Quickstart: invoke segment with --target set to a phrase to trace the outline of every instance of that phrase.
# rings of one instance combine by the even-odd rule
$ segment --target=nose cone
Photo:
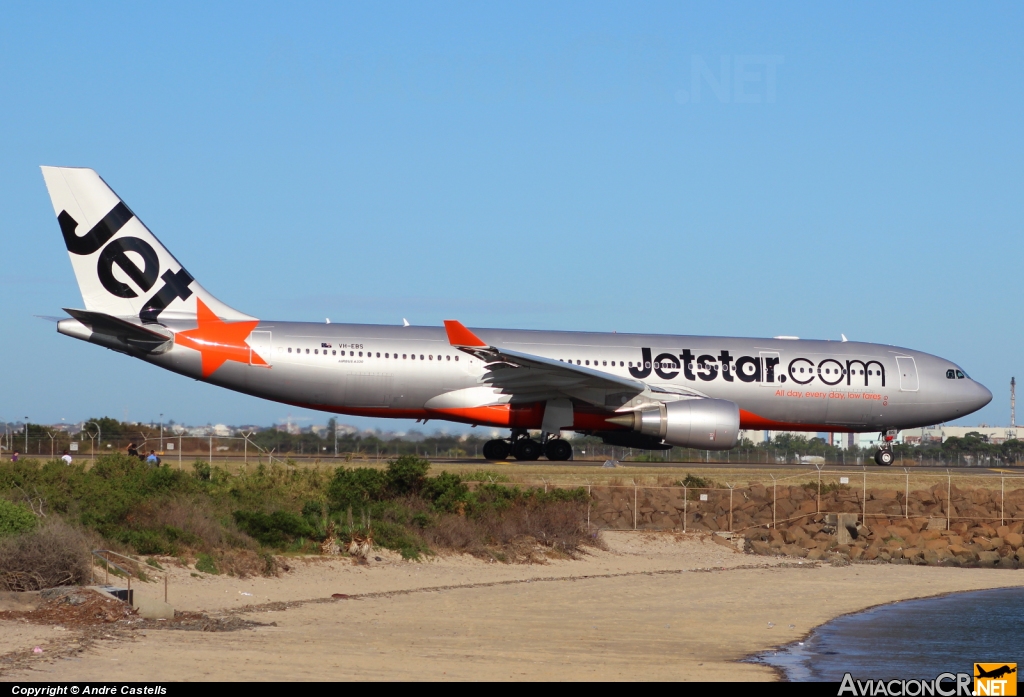
[[[967,408],[967,414],[979,410],[991,402],[993,397],[992,393],[984,386],[977,382],[971,381],[969,394],[967,395],[965,400]]]

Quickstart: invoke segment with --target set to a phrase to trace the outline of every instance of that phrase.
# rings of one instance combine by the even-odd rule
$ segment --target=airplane
[[[976,411],[990,402],[993,394],[949,359],[895,346],[848,341],[806,340],[795,337],[747,338],[469,328],[452,319],[440,327],[267,321],[245,314],[217,300],[189,274],[93,169],[43,166],[42,173],[83,298],[84,309],[64,309],[70,317],[57,322],[57,332],[128,355],[182,375],[264,399],[336,414],[423,420],[433,419],[510,429],[510,437],[489,440],[482,451],[487,460],[569,460],[574,452],[562,432],[571,431],[600,437],[607,444],[660,451],[675,446],[706,450],[729,450],[737,445],[741,429],[829,432],[879,432],[878,465],[893,464],[893,440],[900,430],[951,421]]]

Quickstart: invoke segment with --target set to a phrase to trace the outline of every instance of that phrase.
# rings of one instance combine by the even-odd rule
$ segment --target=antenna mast
[[[1011,389],[1010,393],[1011,411],[1011,428],[1015,428],[1015,377],[1011,377],[1011,384],[1010,382]]]

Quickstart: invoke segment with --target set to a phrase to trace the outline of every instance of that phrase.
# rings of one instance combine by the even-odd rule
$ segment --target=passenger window
[[[305,352],[308,356],[309,352],[309,349],[307,349],[309,348],[305,349]]]
[[[433,361],[433,355],[429,355],[429,360]]]
[[[314,349],[314,354],[316,355],[320,354],[319,353],[318,349]]]
[[[376,354],[377,359],[378,358],[380,357],[380,353],[378,351]]]
[[[290,347],[287,349],[288,353],[292,353],[292,348]]]
[[[955,379],[955,371],[952,369],[950,369],[946,371],[946,378],[949,379]]]
[[[585,363],[588,367],[590,365],[590,361],[588,360],[586,360]]]
[[[603,361],[603,365],[606,366],[607,366],[607,361]]]
[[[965,374],[959,370],[958,371],[957,369],[956,374],[957,379],[963,379],[965,376]]]
[[[424,358],[422,354],[420,356],[420,360],[423,360]]]
[[[622,361],[620,361],[619,365],[621,366],[619,367],[624,367],[624,362]]]
[[[455,361],[459,361],[459,357],[457,354],[454,359]]]
[[[449,354],[447,357],[446,355],[446,360],[450,361],[451,360],[451,356]]]
[[[363,357],[363,353],[361,350],[358,355],[360,356],[358,357]]]

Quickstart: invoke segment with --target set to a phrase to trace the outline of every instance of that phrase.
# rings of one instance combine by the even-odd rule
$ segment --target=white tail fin
[[[227,320],[250,320],[255,319],[223,304],[203,289],[120,199],[93,169],[44,167],[42,172],[87,310],[120,317],[139,317],[146,323],[158,323],[162,319],[194,319],[197,315],[198,298],[217,316]]]

